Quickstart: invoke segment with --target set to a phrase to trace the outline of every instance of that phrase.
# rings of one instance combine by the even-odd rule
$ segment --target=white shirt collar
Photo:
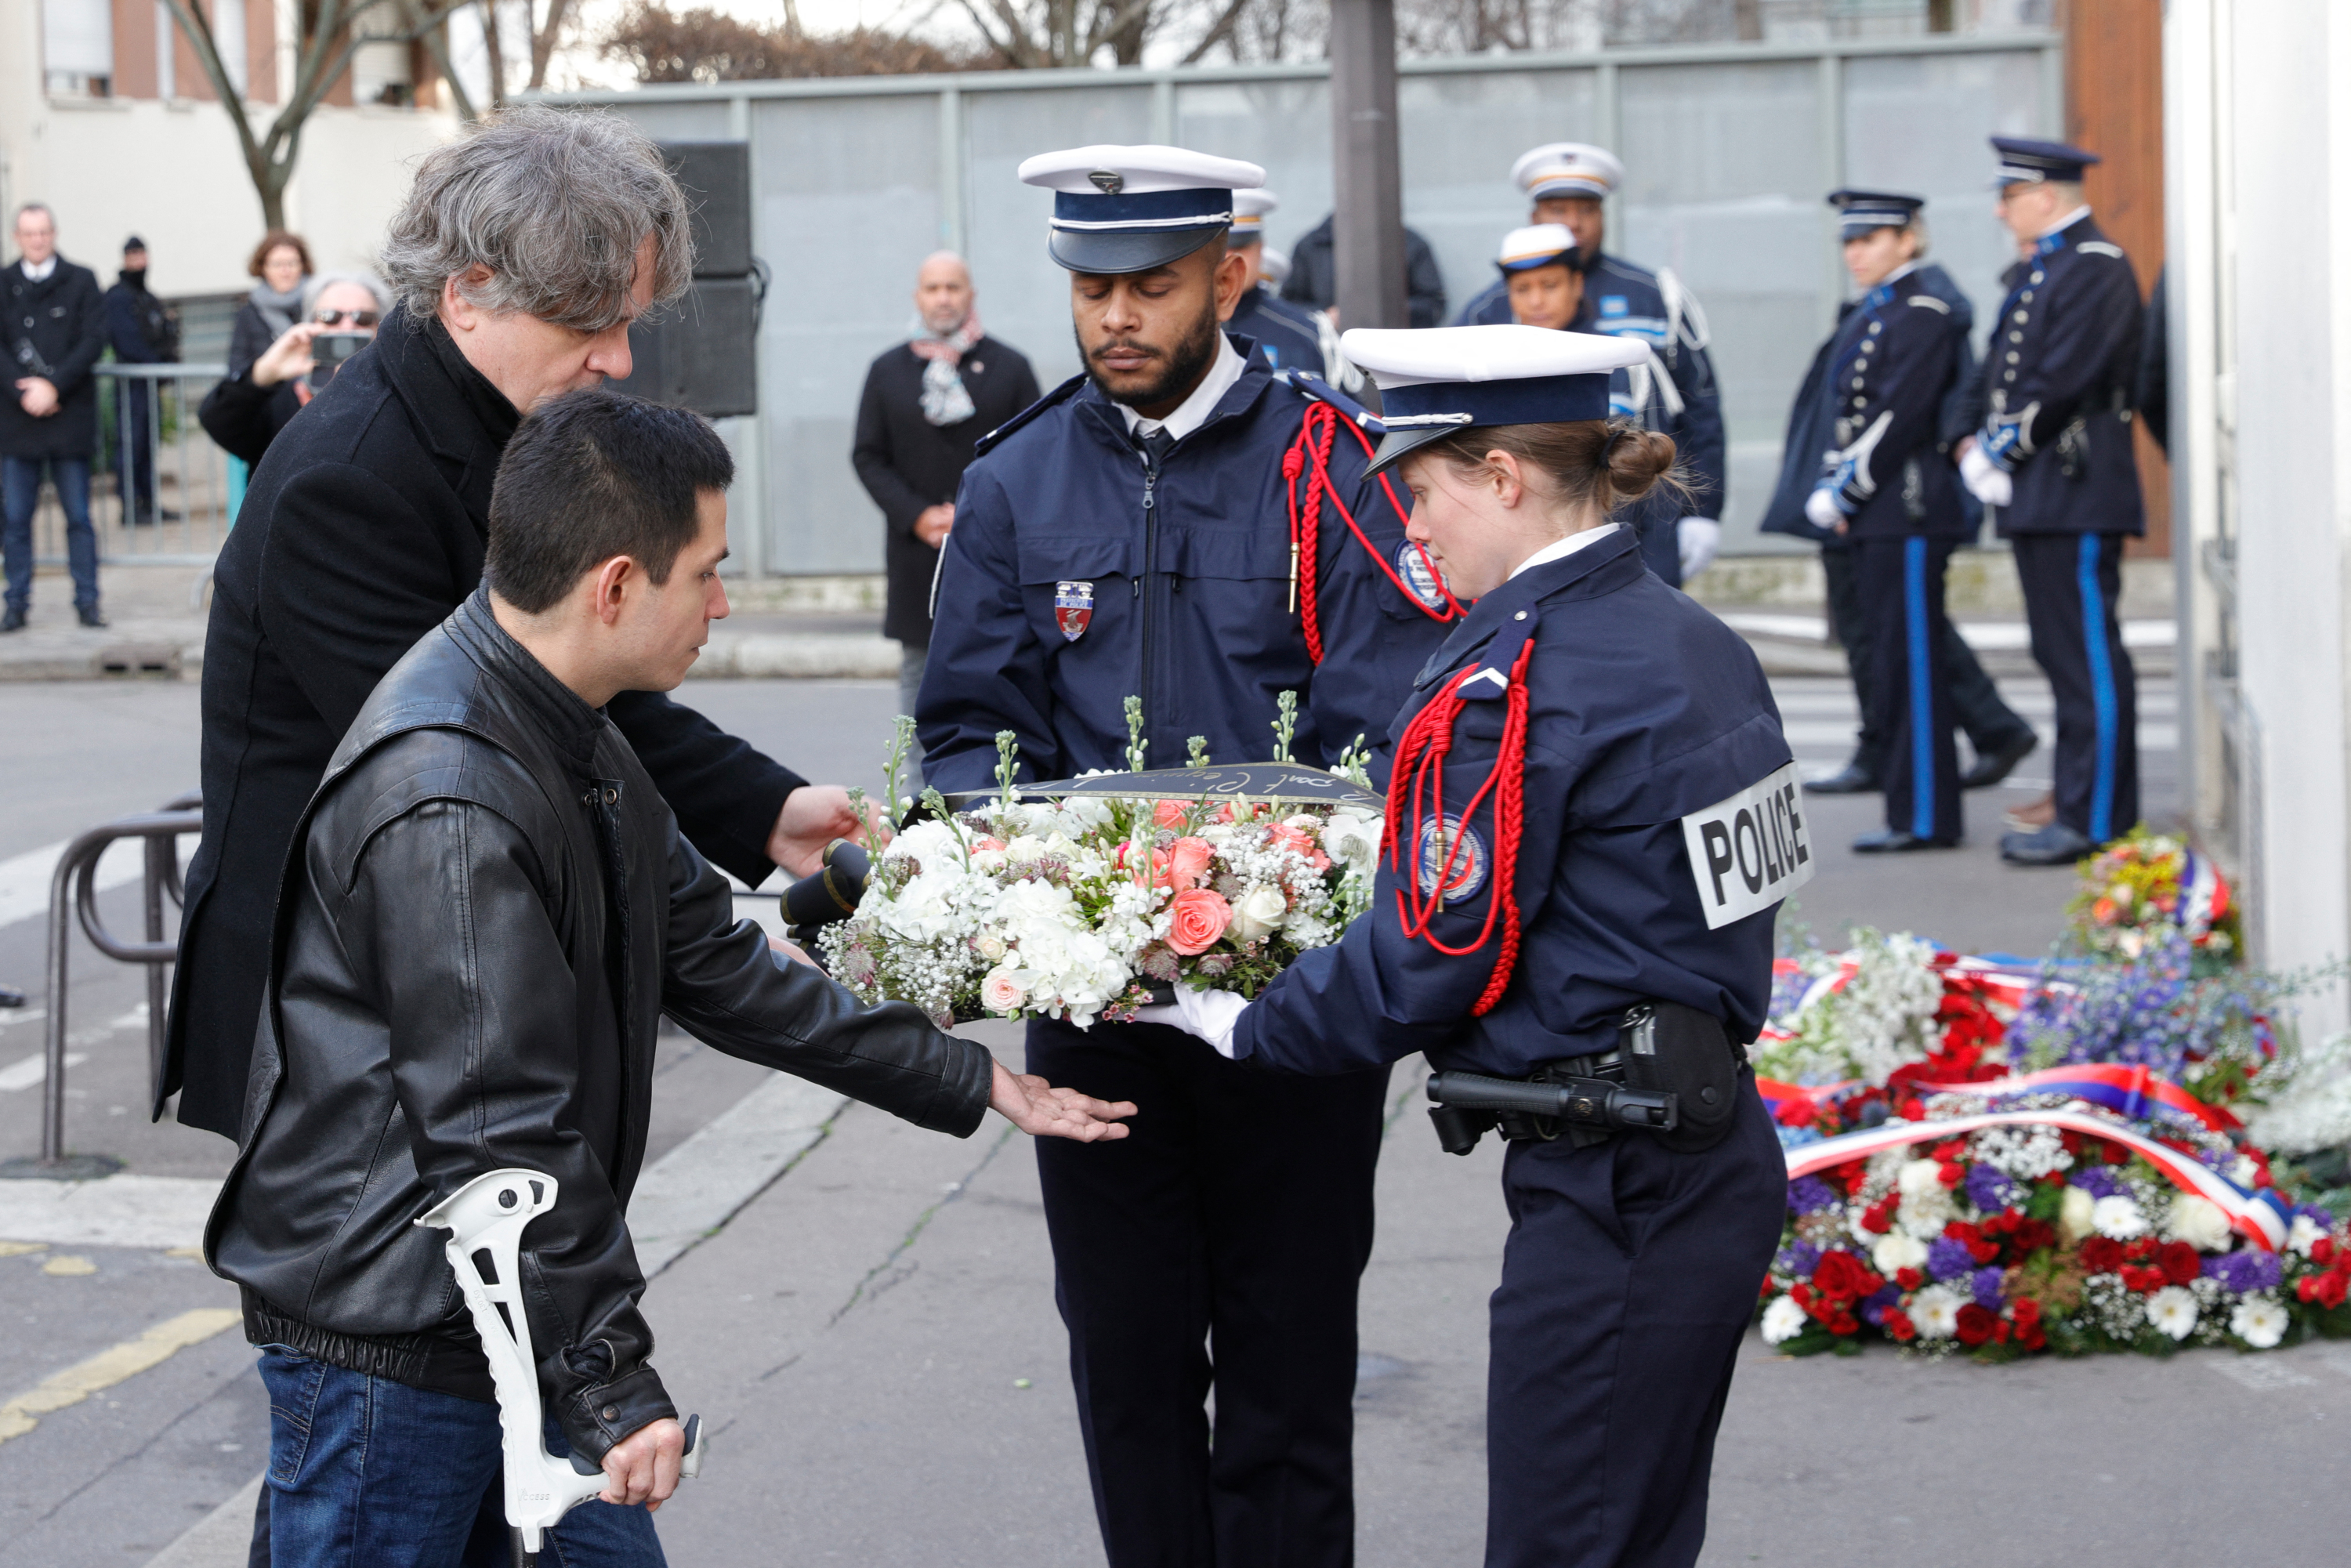
[[[1889,285],[1917,270],[1920,263],[1915,259],[1901,265],[1885,277],[1877,287]]]
[[[1520,562],[1508,576],[1512,579],[1534,568],[1563,559],[1615,532],[1622,525],[1610,521],[1597,528],[1573,533],[1545,546]]]
[[[1164,420],[1149,420],[1124,403],[1118,406],[1131,434],[1146,435],[1165,427],[1175,440],[1182,440],[1203,424],[1225,393],[1238,382],[1247,366],[1219,326],[1217,336],[1218,352],[1197,387]]]
[[[2060,233],[2082,220],[2090,216],[2092,210],[2089,204],[2085,204],[2078,206],[2054,222],[2042,232],[2042,238]]]
[[[56,269],[59,258],[53,253],[47,261],[37,266],[20,258],[19,266],[27,280],[37,282],[47,280]]]

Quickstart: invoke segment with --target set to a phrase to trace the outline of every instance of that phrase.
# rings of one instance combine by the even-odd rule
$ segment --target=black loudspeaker
[[[665,142],[660,150],[689,198],[696,257],[695,281],[686,296],[662,310],[652,324],[632,325],[629,335],[634,367],[628,380],[613,383],[617,390],[665,404],[686,407],[713,419],[757,413],[754,345],[761,296],[765,293],[764,269],[751,255],[751,204],[747,142]]]
[[[692,233],[696,251],[696,278],[744,277],[752,271],[751,210],[747,142],[662,142],[662,152],[693,207]]]
[[[633,370],[628,380],[612,383],[617,390],[660,403],[686,407],[713,419],[757,413],[754,342],[758,312],[758,280],[750,277],[697,279],[684,297],[664,309],[655,324],[633,324],[629,334]]]

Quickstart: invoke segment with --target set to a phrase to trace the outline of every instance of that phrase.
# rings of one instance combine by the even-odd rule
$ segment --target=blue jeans
[[[257,1530],[254,1561],[285,1568],[505,1568],[510,1560],[502,1504],[500,1431],[496,1406],[328,1365],[273,1345],[263,1347],[259,1369],[270,1399],[270,1459],[263,1495],[268,1507],[266,1544]],[[542,1541],[541,1562],[550,1568],[664,1568],[664,1555],[647,1510],[590,1500],[570,1511]],[[549,1450],[559,1456],[569,1451],[551,1421],[547,1433]]]
[[[0,563],[5,563],[6,607],[20,611],[28,607],[34,571],[32,526],[45,465],[57,489],[68,525],[68,557],[78,610],[95,611],[99,604],[97,545],[89,517],[90,462],[86,458],[27,458],[0,457],[0,506],[5,506],[5,531],[0,531]]]

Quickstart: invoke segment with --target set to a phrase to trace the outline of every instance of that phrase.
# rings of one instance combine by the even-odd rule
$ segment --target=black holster
[[[1505,1080],[1457,1071],[1433,1073],[1426,1084],[1432,1124],[1447,1153],[1469,1154],[1487,1131],[1499,1130],[1507,1141],[1552,1141],[1564,1136],[1577,1148],[1603,1143],[1623,1129],[1640,1130],[1677,1152],[1710,1149],[1726,1136],[1736,1113],[1739,1075],[1746,1067],[1745,1054],[1713,1016],[1673,1002],[1645,1002],[1626,1011],[1616,1049],[1543,1064],[1524,1080]]]

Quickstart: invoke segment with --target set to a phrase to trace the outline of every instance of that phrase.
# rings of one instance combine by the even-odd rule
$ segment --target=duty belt
[[[1431,1118],[1442,1147],[1450,1154],[1468,1155],[1487,1130],[1499,1130],[1505,1141],[1552,1141],[1564,1134],[1576,1148],[1604,1142],[1619,1129],[1630,1127],[1669,1133],[1678,1124],[1677,1097],[1672,1093],[1625,1088],[1621,1049],[1612,1049],[1543,1064],[1525,1079],[1504,1079],[1457,1071],[1433,1073],[1426,1085]]]

